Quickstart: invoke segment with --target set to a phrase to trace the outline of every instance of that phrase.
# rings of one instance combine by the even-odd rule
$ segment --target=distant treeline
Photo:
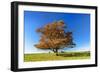
[[[70,57],[74,57],[75,55],[75,57],[79,56],[77,57],[82,56],[90,56],[90,52],[89,51],[87,52],[62,52],[58,54],[59,56]]]

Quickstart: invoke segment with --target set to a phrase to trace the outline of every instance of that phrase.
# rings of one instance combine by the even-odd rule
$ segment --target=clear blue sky
[[[74,51],[81,50],[79,51],[88,50],[90,49],[90,14],[74,13],[66,13],[50,12],[44,12],[28,11],[24,11],[24,33],[25,53],[31,52],[35,53],[36,52],[45,52],[34,47],[35,46],[33,45],[38,43],[40,38],[40,34],[37,33],[36,30],[38,28],[45,26],[45,24],[51,23],[55,21],[63,20],[68,28],[66,29],[73,32],[73,34],[74,42],[76,43],[76,47],[74,48],[66,48],[63,50],[70,51]]]

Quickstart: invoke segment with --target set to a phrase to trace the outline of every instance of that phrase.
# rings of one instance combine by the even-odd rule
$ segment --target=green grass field
[[[24,54],[24,61],[26,62],[30,62],[43,61],[48,61],[52,60],[50,61],[57,60],[75,60],[86,59],[90,59],[90,52],[88,51],[86,52],[69,52],[59,53],[59,56],[56,56],[55,53],[43,53],[29,54]]]

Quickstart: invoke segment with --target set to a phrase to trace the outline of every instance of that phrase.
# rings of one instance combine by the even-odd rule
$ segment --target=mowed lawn
[[[29,54],[24,54],[24,61],[26,62],[30,62],[43,61],[48,61],[52,60],[50,61],[57,60],[73,60],[86,59],[90,59],[90,52],[88,51],[86,52],[69,52],[59,53],[59,56],[56,56],[55,53],[43,53]]]

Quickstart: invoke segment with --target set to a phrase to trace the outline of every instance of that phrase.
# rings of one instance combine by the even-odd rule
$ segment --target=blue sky
[[[76,13],[66,13],[50,12],[44,12],[28,11],[24,11],[24,37],[25,53],[34,53],[41,52],[45,52],[45,51],[37,49],[37,48],[33,46],[38,43],[40,38],[40,34],[37,33],[36,30],[37,29],[44,26],[49,23],[51,23],[55,21],[63,20],[65,23],[67,27],[67,30],[74,32],[73,33],[74,42],[76,43],[76,47],[74,48],[64,48],[65,51],[80,51],[89,50],[90,48],[90,14]]]

